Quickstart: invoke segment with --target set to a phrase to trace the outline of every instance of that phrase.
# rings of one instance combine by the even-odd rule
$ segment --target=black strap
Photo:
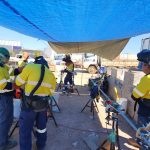
[[[141,100],[141,98],[135,98],[132,93],[131,98],[135,101],[134,106],[134,115],[135,115],[137,105],[139,100]],[[135,116],[133,116],[133,117],[134,117]]]
[[[44,77],[45,71],[45,66],[43,65],[41,65],[41,73],[40,78],[37,84],[31,92],[29,96],[29,97],[33,96],[33,95],[37,89],[38,89],[42,82]]]
[[[138,100],[136,100],[134,104],[134,112],[136,112],[136,108],[138,103]]]
[[[72,61],[73,65],[73,72],[74,70],[74,63]]]

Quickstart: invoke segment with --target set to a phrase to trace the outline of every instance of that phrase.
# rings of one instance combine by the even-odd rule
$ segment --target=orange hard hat
[[[23,52],[23,54],[22,58],[25,60],[27,60],[29,57],[29,53],[27,52]]]

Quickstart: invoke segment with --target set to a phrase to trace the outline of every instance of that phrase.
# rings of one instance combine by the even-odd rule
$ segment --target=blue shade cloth
[[[150,0],[20,0],[0,0],[0,26],[2,26],[19,32],[24,34],[44,40],[54,42],[85,42],[107,40],[113,40],[127,38],[146,33],[150,32]]]

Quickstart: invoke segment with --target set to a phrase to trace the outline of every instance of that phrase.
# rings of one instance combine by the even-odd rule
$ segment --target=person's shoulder
[[[71,64],[74,64],[72,60],[71,60],[67,63]]]
[[[9,70],[9,66],[7,65],[3,65],[5,66],[1,66],[0,69],[1,70],[3,71],[5,68],[5,70]]]
[[[10,68],[11,67],[7,64],[5,64],[4,67],[4,69],[9,70]]]
[[[40,64],[36,64],[32,62],[29,63],[28,62],[26,66],[31,67],[36,66],[40,66]]]
[[[40,69],[40,66],[42,65],[31,63],[29,64],[28,64],[24,67],[23,72],[25,73],[29,72],[27,73],[32,73],[30,72],[34,73],[38,71],[39,73]]]
[[[51,70],[49,68],[45,67],[46,72],[50,74],[53,74]]]
[[[150,74],[149,74],[144,77],[150,82]]]
[[[145,82],[149,83],[150,81],[150,74],[146,75],[141,78],[141,82]]]
[[[146,75],[149,79],[150,77],[150,73]]]
[[[29,63],[24,67],[27,69],[33,69],[33,70],[39,66],[41,66],[39,64]]]
[[[46,69],[46,73],[50,75],[54,75],[54,74],[49,68],[45,67]]]

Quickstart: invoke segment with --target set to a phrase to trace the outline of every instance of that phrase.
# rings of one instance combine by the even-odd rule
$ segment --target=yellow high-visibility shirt
[[[27,64],[20,74],[17,76],[16,81],[16,85],[18,86],[25,85],[25,95],[28,96],[29,96],[29,95],[33,89],[37,84],[40,78],[41,70],[41,65],[39,64]],[[49,95],[51,96],[53,91],[55,90],[56,84],[56,79],[53,73],[46,67],[45,68],[45,72],[43,80],[39,88],[35,91],[34,95],[43,96],[49,96]]]
[[[144,78],[143,76],[139,83],[134,89],[132,95],[136,98],[141,98],[150,100],[150,74],[147,74],[149,75],[145,75]]]
[[[28,63],[23,60],[20,60],[18,63],[18,67],[23,67]]]
[[[66,70],[70,71],[68,72],[73,72],[74,70],[74,66],[73,62],[67,62],[66,65]]]
[[[5,65],[3,66],[5,67],[0,67],[0,93],[4,93],[9,91],[11,90],[6,90],[5,88],[9,79],[10,79],[9,72],[9,66]]]

